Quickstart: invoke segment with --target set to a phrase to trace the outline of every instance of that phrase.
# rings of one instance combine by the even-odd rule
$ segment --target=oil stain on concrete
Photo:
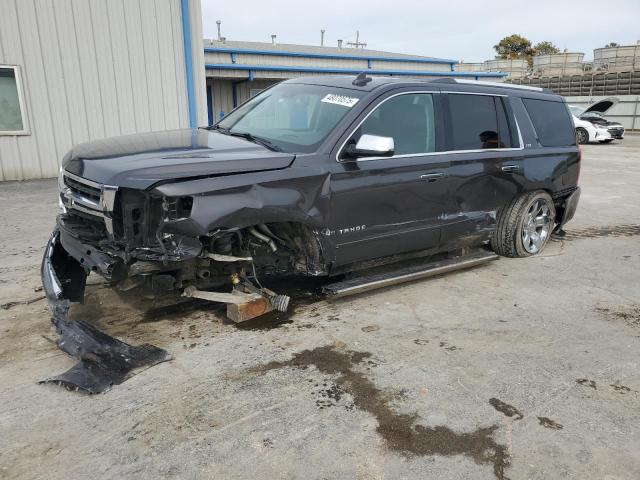
[[[632,304],[615,307],[616,308],[596,307],[595,310],[600,313],[610,320],[621,320],[631,327],[640,327],[640,305],[636,304]]]
[[[564,426],[563,425],[558,423],[553,420],[546,417],[538,417],[539,423],[543,427],[556,430],[560,430],[564,428]]]
[[[334,381],[338,388],[352,396],[355,407],[372,415],[378,422],[377,432],[384,440],[389,449],[407,456],[424,456],[439,455],[446,456],[463,455],[471,458],[478,464],[492,464],[495,477],[500,480],[506,479],[505,472],[510,460],[506,447],[496,442],[494,435],[499,426],[484,427],[468,433],[458,433],[445,426],[427,427],[416,423],[418,418],[417,414],[399,414],[390,409],[388,396],[363,374],[354,370],[354,366],[369,358],[370,353],[340,350],[331,344],[295,354],[292,359],[285,361],[274,361],[252,369],[252,371],[263,372],[289,367],[305,369],[313,365],[323,374],[337,376]]]
[[[580,379],[577,379],[576,382],[577,383],[581,385],[589,387],[595,389],[597,389],[596,383],[595,381],[584,378]]]
[[[524,418],[524,416],[517,408],[510,405],[496,398],[492,398],[488,401],[494,408],[494,409],[508,417],[515,417],[514,420],[520,420]]]

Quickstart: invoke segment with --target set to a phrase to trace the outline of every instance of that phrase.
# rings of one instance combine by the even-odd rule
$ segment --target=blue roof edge
[[[369,60],[393,62],[418,63],[426,63],[459,64],[457,60],[428,57],[422,58],[392,57],[384,57],[372,55],[360,55],[312,53],[270,50],[247,49],[224,47],[204,47],[204,53],[226,53],[259,55],[280,56],[311,58],[340,59],[351,60]]]
[[[505,72],[473,72],[439,71],[434,72],[424,71],[400,70],[355,69],[326,67],[271,66],[265,65],[216,64],[211,64],[205,63],[205,69],[212,70],[227,70],[260,71],[297,72],[320,73],[333,73],[356,74],[363,72],[374,75],[399,75],[422,76],[463,77],[483,78],[490,77],[505,77],[509,74]]]

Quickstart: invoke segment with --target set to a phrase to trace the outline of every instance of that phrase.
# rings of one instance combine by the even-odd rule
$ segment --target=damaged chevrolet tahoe
[[[43,283],[50,302],[82,301],[87,275],[95,271],[118,289],[146,288],[159,295],[172,292],[226,303],[230,306],[252,306],[252,312],[235,311],[236,321],[271,309],[286,310],[289,298],[268,289],[270,279],[301,276],[345,278],[345,273],[413,260],[440,259],[447,270],[446,261],[464,262],[464,253],[478,248],[490,256],[524,257],[541,253],[551,235],[573,217],[580,193],[578,183],[581,155],[576,143],[570,112],[562,98],[542,89],[445,78],[430,80],[369,78],[362,74],[356,77],[321,76],[283,81],[249,100],[210,127],[117,137],[75,146],[64,158],[59,180],[60,212],[42,264]]]

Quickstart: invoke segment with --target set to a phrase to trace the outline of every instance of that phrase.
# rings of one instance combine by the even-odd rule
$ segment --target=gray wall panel
[[[56,176],[61,158],[74,144],[123,134],[188,127],[189,123],[180,0],[0,0],[0,64],[20,66],[28,135],[11,136],[0,134],[0,181]],[[191,18],[195,92],[198,124],[206,124],[206,99],[205,95],[200,0],[189,0]]]

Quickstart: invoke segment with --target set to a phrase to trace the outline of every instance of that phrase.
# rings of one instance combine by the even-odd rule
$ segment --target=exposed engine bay
[[[78,277],[93,272],[100,274],[116,288],[126,291],[139,288],[157,295],[173,292],[187,292],[187,296],[198,296],[196,291],[214,289],[254,295],[267,292],[260,284],[260,278],[279,277],[294,275],[315,276],[327,275],[327,270],[322,255],[322,247],[317,233],[305,226],[296,222],[263,223],[242,228],[219,228],[205,235],[189,235],[189,228],[193,198],[188,196],[176,198],[158,197],[148,192],[122,188],[114,196],[112,210],[100,212],[100,216],[79,204],[91,193],[85,184],[65,175],[61,204],[63,211],[58,217],[57,224],[61,249],[77,262]],[[264,294],[276,309],[286,309],[287,303],[272,292]],[[78,284],[69,298],[76,301],[81,300],[83,287]],[[97,205],[104,200],[104,189],[95,192],[94,199]]]

